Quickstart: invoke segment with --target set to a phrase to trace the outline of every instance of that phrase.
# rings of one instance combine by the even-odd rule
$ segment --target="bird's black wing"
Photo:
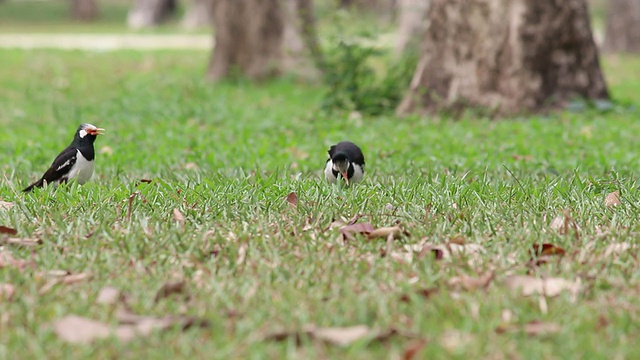
[[[51,166],[45,173],[42,179],[48,183],[62,180],[69,172],[77,160],[77,149],[75,148],[69,147],[59,154],[53,162]]]
[[[23,190],[25,192],[29,192],[35,187],[42,187],[45,181],[49,183],[57,181],[66,180],[66,176],[77,161],[77,148],[69,147],[62,151],[55,159],[50,167],[40,179],[33,183]]]

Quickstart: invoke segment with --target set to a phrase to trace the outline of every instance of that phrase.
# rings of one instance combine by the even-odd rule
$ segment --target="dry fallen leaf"
[[[605,206],[610,207],[621,205],[620,197],[620,193],[619,191],[616,191],[609,193],[605,198],[604,202]]]
[[[8,210],[12,208],[14,205],[14,203],[13,202],[9,202],[0,200],[0,209]]]
[[[556,323],[545,322],[537,321],[533,321],[528,323],[523,326],[523,331],[527,334],[531,336],[535,336],[546,335],[559,332],[562,328]]]
[[[188,170],[198,170],[199,168],[199,167],[196,163],[192,162],[189,162],[185,164],[185,169]]]
[[[569,210],[566,210],[562,216],[558,216],[554,218],[550,225],[550,228],[558,232],[559,234],[564,235],[568,234],[571,229],[574,229],[576,239],[578,239],[580,235],[579,234],[579,227],[575,220],[571,216]]]
[[[15,235],[17,234],[17,230],[13,228],[8,227],[1,225],[0,226],[0,234],[4,234]]]
[[[185,217],[184,216],[179,210],[180,209],[174,208],[173,211],[173,217],[175,221],[179,222],[183,222],[185,221]]]
[[[111,155],[113,154],[113,149],[111,147],[107,146],[102,146],[99,151],[100,154],[104,154]]]
[[[362,234],[366,235],[374,231],[372,224],[368,223],[354,223],[356,224],[346,225],[340,228],[339,231],[342,234],[343,240],[355,240],[355,235]]]
[[[87,344],[97,339],[101,339],[113,336],[121,341],[125,342],[129,341],[138,336],[146,336],[150,334],[155,330],[161,330],[176,326],[186,329],[194,326],[203,327],[207,327],[210,325],[208,321],[191,317],[177,316],[154,317],[146,316],[131,316],[124,321],[120,320],[120,325],[113,328],[104,323],[87,318],[74,315],[70,315],[57,320],[53,322],[53,327],[54,331],[59,338],[70,343],[83,344]]]
[[[12,284],[6,283],[0,283],[0,300],[4,300],[11,301],[15,293],[15,288]]]
[[[245,260],[246,256],[247,249],[248,247],[246,243],[243,243],[239,245],[238,250],[238,255],[236,261],[236,266],[239,266],[243,264]]]
[[[565,250],[555,245],[547,243],[542,243],[544,244],[534,244],[533,247],[533,251],[535,256],[556,255],[561,255],[561,256],[565,254]]]
[[[390,237],[397,240],[403,233],[402,229],[398,226],[394,226],[392,227],[383,227],[375,229],[367,234],[367,238],[370,239],[380,238],[387,239]]]
[[[544,295],[548,297],[554,297],[566,290],[575,296],[581,289],[581,280],[571,281],[561,278],[546,278],[544,279],[531,276],[519,275],[513,275],[507,277],[505,281],[507,286],[513,290],[519,290],[523,296],[529,296],[535,294]]]
[[[282,341],[292,337],[296,339],[296,343],[300,345],[302,337],[307,337],[311,339],[321,341],[331,345],[346,346],[363,339],[368,339],[378,341],[382,341],[386,340],[392,336],[397,334],[397,331],[393,329],[383,332],[371,329],[364,325],[359,325],[347,327],[336,327],[320,328],[313,325],[305,325],[301,331],[290,331],[286,330],[273,332],[265,337],[267,340]]]
[[[484,289],[488,287],[494,277],[494,270],[489,270],[484,274],[478,277],[473,277],[464,275],[451,278],[449,281],[449,285],[456,286],[461,285],[466,291],[474,291],[480,289]]]
[[[3,243],[9,245],[13,245],[27,247],[33,247],[38,245],[42,243],[43,242],[39,239],[35,238],[19,238],[8,237],[4,238],[0,238],[0,243]]]
[[[410,342],[406,346],[403,352],[402,360],[410,360],[414,359],[419,352],[424,348],[427,343],[427,341],[423,339],[417,339]]]
[[[466,244],[466,240],[464,236],[456,236],[449,239],[449,244],[455,244],[463,246]]]
[[[75,274],[70,274],[62,278],[61,282],[66,285],[72,284],[86,280],[91,278],[92,277],[92,273],[79,273]]]
[[[72,315],[56,320],[53,324],[53,329],[57,336],[64,341],[72,343],[81,344],[89,343],[95,339],[108,338],[112,333],[108,325],[97,321],[79,316]]]
[[[298,197],[296,193],[294,192],[290,192],[286,197],[286,201],[294,208],[296,208],[298,203]]]
[[[106,286],[100,290],[96,299],[96,303],[101,304],[111,305],[115,304],[119,301],[121,297],[121,293],[119,289],[110,286]]]
[[[622,243],[616,243],[608,245],[606,249],[605,250],[603,257],[609,257],[613,255],[620,255],[620,254],[629,250],[636,247],[628,243],[624,242]]]
[[[26,260],[18,260],[13,257],[11,252],[6,250],[0,250],[0,268],[9,267],[15,267],[21,270],[27,267],[31,263]]]
[[[181,294],[185,292],[186,288],[186,283],[183,279],[178,281],[168,282],[163,285],[157,292],[154,301],[157,302],[160,300],[170,296],[174,294]]]
[[[318,328],[312,327],[310,331],[312,332],[314,338],[330,344],[341,346],[346,346],[354,342],[372,335],[372,331],[365,325],[355,325],[357,326],[346,327],[324,328]]]
[[[66,275],[59,277],[55,277],[49,280],[45,285],[40,288],[38,294],[42,295],[49,291],[55,286],[59,284],[69,285],[90,279],[93,275],[90,273],[79,273],[75,274],[67,273]]]

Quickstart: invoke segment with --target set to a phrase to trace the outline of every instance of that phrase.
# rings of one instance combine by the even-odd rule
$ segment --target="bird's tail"
[[[42,187],[44,183],[44,179],[42,177],[41,179],[35,182],[24,189],[23,188],[23,192],[30,192],[33,188],[38,187]]]

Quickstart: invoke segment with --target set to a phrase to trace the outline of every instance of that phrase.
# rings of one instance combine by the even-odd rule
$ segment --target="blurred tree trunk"
[[[215,0],[213,9],[215,34],[215,45],[208,73],[209,78],[216,81],[236,73],[255,79],[267,78],[286,72],[304,71],[315,68],[310,59],[321,58],[316,36],[312,13],[312,0]]]
[[[98,18],[99,14],[96,0],[72,0],[71,16],[73,20],[86,21],[92,21]]]
[[[156,26],[169,19],[170,17],[175,15],[177,8],[177,0],[135,0],[133,7],[129,12],[127,22],[129,27],[136,29]]]
[[[191,0],[190,5],[187,10],[182,23],[183,27],[188,29],[205,28],[212,26],[213,22],[213,0]]]
[[[564,104],[576,96],[592,99],[608,99],[608,91],[600,68],[598,53],[593,39],[585,0],[432,0],[428,14],[429,24],[424,36],[422,54],[407,93],[397,110],[400,115],[416,111],[436,112],[443,109],[459,110],[467,106],[489,109],[495,114],[504,115],[532,111],[541,111]]]
[[[397,0],[339,0],[340,7],[347,8],[356,8],[360,10],[388,11],[391,11],[395,7]]]
[[[419,46],[420,35],[425,31],[427,23],[427,19],[426,15],[430,0],[398,0],[398,9],[399,13],[398,20],[398,37],[396,45],[396,53],[401,54],[408,48],[414,49]]]
[[[605,37],[604,44],[604,50],[608,52],[631,52],[640,53],[640,0],[611,0],[609,4]]]

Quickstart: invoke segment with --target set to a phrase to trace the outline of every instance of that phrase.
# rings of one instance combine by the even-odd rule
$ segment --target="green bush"
[[[390,60],[387,52],[356,42],[350,42],[341,39],[337,45],[326,52],[323,81],[328,88],[322,102],[322,109],[331,111],[338,110],[358,111],[364,114],[377,115],[392,112],[398,104],[407,88],[416,64],[417,56],[408,55],[398,59]],[[386,70],[380,75],[373,66],[378,65]]]

